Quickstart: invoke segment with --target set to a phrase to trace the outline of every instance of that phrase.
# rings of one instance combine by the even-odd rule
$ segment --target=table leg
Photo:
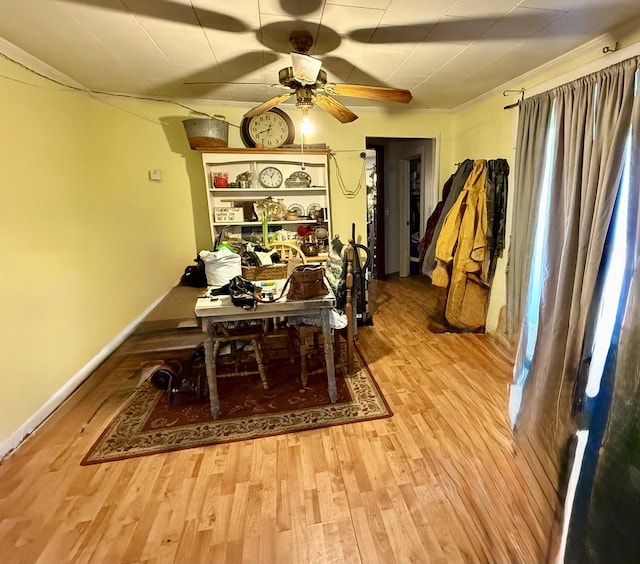
[[[219,346],[219,342],[214,343],[209,330],[204,341],[206,371],[210,397],[210,407],[213,418],[215,419],[219,418],[220,406],[217,387],[216,370],[216,362],[217,350]]]
[[[328,391],[331,403],[335,403],[337,400],[337,392],[335,376],[333,341],[331,333],[330,318],[330,310],[325,308],[321,310],[321,318],[324,344],[324,348],[328,385]]]

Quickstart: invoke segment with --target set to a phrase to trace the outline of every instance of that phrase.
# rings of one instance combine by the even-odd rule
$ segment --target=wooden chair
[[[270,247],[278,251],[282,262],[289,262],[289,259],[294,258],[300,260],[302,264],[307,264],[307,258],[296,241],[288,241],[271,241]]]
[[[237,346],[239,341],[251,341],[253,348],[252,353],[254,354],[257,365],[257,373],[259,373],[264,390],[269,387],[264,360],[263,324],[249,327],[228,328],[224,323],[216,322],[209,325],[208,330],[211,340],[210,349],[208,350],[205,342],[205,352],[212,355],[211,360],[207,359],[207,364],[211,366],[211,372],[208,376],[208,382],[212,406],[212,412],[216,419],[219,412],[219,400],[217,388],[217,377],[243,376],[255,374],[256,371],[242,370],[242,355],[247,355],[247,351],[240,351]],[[217,360],[221,346],[230,344],[233,359],[235,371],[218,374],[217,367]]]
[[[334,349],[334,357],[336,366],[341,367],[347,375],[353,374],[355,368],[353,328],[355,322],[352,303],[353,299],[352,293],[353,281],[353,266],[354,249],[353,242],[350,240],[346,250],[346,257],[347,265],[345,282],[346,286],[346,295],[345,314],[347,318],[347,326],[342,329],[333,329]],[[309,376],[308,366],[308,360],[311,355],[316,353],[320,347],[321,327],[310,325],[300,325],[296,327],[298,339],[301,368],[301,384],[305,387]],[[342,364],[341,340],[346,342],[346,362]]]
[[[228,328],[225,323],[216,322],[210,325],[210,333],[213,343],[214,362],[218,359],[219,351],[223,345],[229,344],[231,349],[230,353],[236,369],[230,373],[226,373],[218,375],[220,377],[231,376],[241,376],[259,373],[261,378],[262,384],[264,389],[268,389],[268,382],[264,364],[264,343],[263,339],[264,329],[263,324],[246,327]],[[238,349],[238,343],[242,341],[249,341],[252,345],[251,353],[255,354],[255,358],[257,365],[257,372],[253,371],[241,370],[242,356],[248,354],[248,351]]]
[[[347,318],[347,326],[342,329],[334,331],[335,335],[334,344],[338,360],[341,358],[340,349],[340,338],[344,339],[346,343],[346,350],[347,374],[352,374],[354,370],[354,327],[356,323],[352,303],[355,296],[352,296],[353,278],[353,264],[355,248],[352,240],[350,238],[347,249],[346,287],[346,291],[345,314]]]

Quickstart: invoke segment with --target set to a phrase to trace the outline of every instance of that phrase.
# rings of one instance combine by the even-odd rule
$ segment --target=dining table
[[[201,327],[205,335],[204,341],[206,372],[209,391],[211,412],[214,419],[218,419],[220,414],[220,402],[218,394],[216,362],[213,350],[214,346],[213,325],[219,323],[247,320],[259,320],[283,318],[305,318],[305,322],[308,320],[318,322],[322,328],[328,392],[331,403],[336,403],[337,396],[335,373],[333,340],[331,333],[331,310],[336,306],[336,300],[332,291],[322,297],[300,300],[288,300],[286,295],[281,295],[286,279],[272,281],[274,300],[257,301],[254,308],[244,308],[233,304],[229,295],[211,295],[210,291],[196,300],[195,314],[201,321]]]

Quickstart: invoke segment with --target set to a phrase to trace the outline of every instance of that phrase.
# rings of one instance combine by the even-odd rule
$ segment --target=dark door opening
[[[371,251],[372,261],[370,272],[372,278],[382,280],[388,275],[398,273],[403,277],[420,273],[419,246],[428,218],[437,204],[438,198],[437,180],[438,176],[435,138],[371,138],[366,139],[367,155],[367,243]],[[375,181],[370,180],[371,173]]]
[[[385,265],[385,209],[384,186],[384,145],[367,144],[367,192],[367,243],[369,250],[370,261],[369,270],[373,279],[383,280],[386,274]]]
[[[421,237],[422,226],[421,209],[421,172],[422,166],[420,157],[414,157],[409,160],[409,262],[409,274],[412,275],[418,274],[420,270],[419,259],[419,244]]]

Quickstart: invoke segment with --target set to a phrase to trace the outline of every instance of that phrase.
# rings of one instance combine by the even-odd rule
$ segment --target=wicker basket
[[[277,264],[261,266],[242,266],[242,277],[247,280],[254,281],[269,280],[282,279],[287,277],[287,265],[283,263],[281,264]]]

